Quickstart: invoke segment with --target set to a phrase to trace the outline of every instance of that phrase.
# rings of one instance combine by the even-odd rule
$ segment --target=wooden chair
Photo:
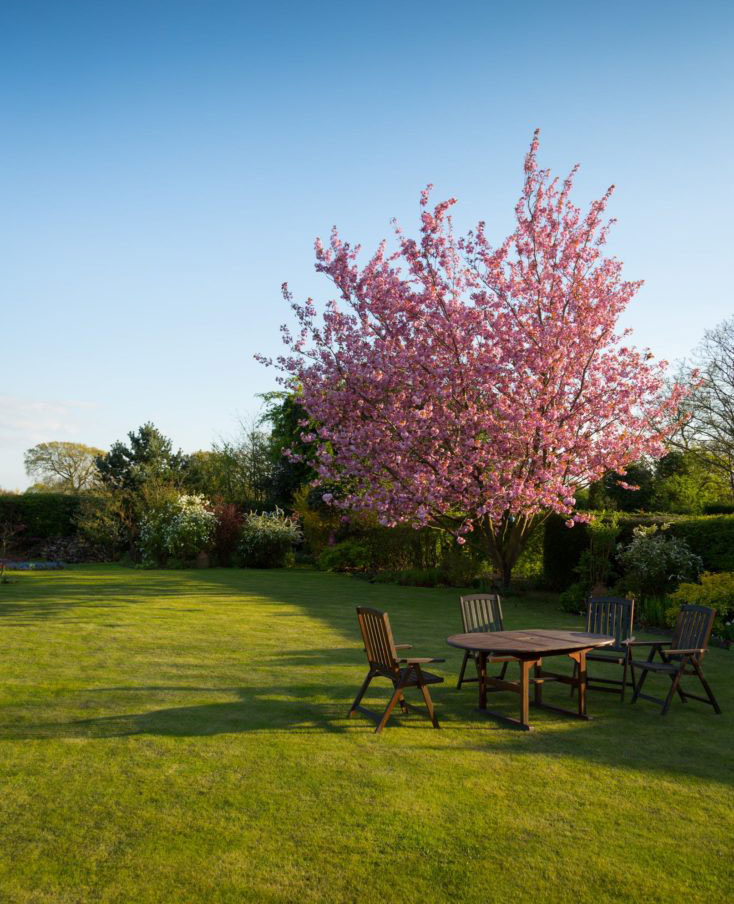
[[[643,672],[632,696],[632,704],[640,697],[662,705],[661,716],[666,714],[673,696],[677,692],[682,702],[692,699],[711,705],[718,715],[721,710],[702,671],[701,662],[706,653],[716,614],[712,608],[685,604],[680,609],[672,641],[633,641],[632,646],[651,646],[647,661],[633,661],[634,666]],[[665,700],[641,693],[644,683],[650,671],[667,675],[672,682]],[[681,677],[689,675],[697,676],[707,696],[703,697],[682,690],[680,686]],[[661,662],[653,662],[656,651],[660,656]]]
[[[477,594],[460,597],[460,608],[463,625],[464,633],[482,633],[500,631],[504,630],[503,619],[500,597],[496,594]],[[457,685],[457,690],[465,683],[478,681],[480,677],[465,678],[465,671],[469,659],[477,660],[474,651],[466,651],[463,660]],[[504,679],[508,663],[517,660],[513,657],[489,657],[488,662],[503,663],[498,679]]]
[[[587,604],[586,632],[590,633],[611,635],[615,637],[615,644],[602,650],[587,654],[587,663],[592,662],[612,663],[623,667],[622,679],[594,677],[587,673],[587,688],[606,692],[619,693],[623,702],[627,686],[635,688],[635,682],[630,641],[634,640],[633,633],[635,600],[610,596],[608,597],[590,597]],[[574,664],[574,679],[579,665]],[[628,668],[630,670],[631,682],[627,681]],[[571,697],[575,689],[572,685]]]
[[[403,712],[407,713],[409,708],[416,709],[405,702],[404,690],[413,687],[420,688],[433,727],[440,728],[427,685],[442,683],[443,678],[422,670],[421,665],[442,662],[446,660],[428,657],[398,658],[397,650],[412,649],[410,644],[395,645],[387,613],[364,607],[357,607],[357,614],[369,666],[369,671],[349,711],[349,718],[358,710],[377,722],[376,733],[382,731],[398,701]],[[372,680],[377,677],[385,677],[393,683],[394,692],[382,716],[363,707],[360,703]]]

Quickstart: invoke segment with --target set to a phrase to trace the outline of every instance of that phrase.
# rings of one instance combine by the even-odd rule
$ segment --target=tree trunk
[[[499,524],[487,523],[484,527],[484,534],[491,559],[500,574],[503,590],[508,590],[511,585],[512,571],[525,548],[532,533],[545,519],[541,516],[514,516],[505,514]]]

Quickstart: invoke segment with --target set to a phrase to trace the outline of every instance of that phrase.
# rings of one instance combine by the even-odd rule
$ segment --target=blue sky
[[[343,234],[369,248],[390,231],[390,217],[413,229],[421,187],[433,181],[436,197],[458,196],[455,220],[461,229],[484,217],[497,240],[508,231],[521,180],[522,158],[536,125],[542,129],[540,161],[563,174],[580,161],[576,200],[586,203],[614,182],[618,187],[609,212],[619,219],[608,248],[625,261],[627,278],[647,280],[625,317],[638,343],[673,361],[688,354],[705,330],[733,312],[731,282],[734,7],[719,2],[553,3],[308,3],[16,2],[0,3],[0,142],[2,351],[0,355],[0,488],[25,488],[22,450],[43,440],[76,440],[103,447],[150,419],[186,450],[204,448],[258,410],[257,394],[274,388],[274,374],[253,361],[254,352],[279,352],[279,324],[289,317],[279,289],[286,279],[297,296],[329,297],[329,285],[313,273],[313,239],[337,223]]]

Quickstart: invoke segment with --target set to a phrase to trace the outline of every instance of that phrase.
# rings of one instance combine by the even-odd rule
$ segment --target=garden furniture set
[[[632,704],[641,697],[660,704],[664,716],[676,692],[683,703],[693,699],[711,705],[716,713],[722,713],[700,666],[706,653],[716,613],[712,608],[688,605],[681,608],[671,640],[639,641],[633,636],[634,601],[615,597],[598,597],[588,600],[585,632],[539,629],[506,631],[504,627],[500,597],[494,594],[478,594],[459,598],[464,632],[446,638],[449,645],[465,651],[456,688],[473,681],[479,684],[479,711],[522,730],[530,730],[530,705],[588,721],[587,690],[618,693],[623,702],[627,687],[633,688]],[[414,687],[420,690],[434,728],[439,727],[428,685],[442,683],[444,678],[423,670],[424,665],[445,661],[434,657],[399,657],[399,651],[411,649],[411,644],[395,644],[387,613],[359,606],[356,612],[370,669],[349,711],[350,718],[357,710],[377,722],[376,732],[381,732],[397,704],[405,714],[413,707],[405,701],[404,691]],[[393,684],[393,693],[382,715],[368,709],[360,704],[373,678],[387,678]],[[510,691],[520,696],[520,714],[518,719],[486,708],[488,693]],[[546,703],[542,698],[545,683],[566,684],[577,698],[575,711]],[[672,683],[664,700],[641,692],[649,672],[667,675]],[[588,662],[601,662],[621,666],[622,679],[588,675]],[[574,662],[572,675],[546,670],[542,661],[553,656],[567,656]],[[697,677],[707,696],[696,695],[682,689],[680,683],[684,676]],[[519,680],[509,680],[506,675],[509,664],[518,664]],[[633,658],[636,647],[651,648],[645,661]],[[502,664],[498,675],[488,675],[490,664]],[[469,661],[475,664],[476,676],[465,676]],[[635,681],[635,668],[641,673]]]

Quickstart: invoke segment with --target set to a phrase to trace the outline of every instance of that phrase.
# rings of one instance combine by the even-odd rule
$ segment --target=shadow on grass
[[[158,601],[162,610],[190,611],[200,593],[202,608],[214,597],[217,606],[267,606],[271,618],[305,616],[339,631],[338,646],[265,651],[255,666],[267,665],[271,683],[248,687],[114,687],[89,690],[94,695],[130,694],[132,698],[158,692],[231,694],[236,700],[150,709],[151,699],[132,706],[140,711],[128,714],[118,698],[110,701],[111,715],[67,721],[0,726],[0,739],[99,739],[142,736],[201,737],[250,732],[268,733],[287,732],[360,737],[373,731],[372,722],[361,716],[347,721],[348,707],[366,671],[354,611],[355,604],[371,605],[390,611],[396,641],[414,643],[414,654],[446,656],[447,662],[435,668],[446,677],[446,684],[431,689],[443,731],[435,733],[422,714],[394,715],[381,742],[391,744],[390,736],[414,739],[421,749],[481,751],[489,755],[566,757],[580,761],[590,769],[602,765],[671,775],[680,781],[692,777],[732,784],[729,653],[713,653],[710,678],[726,714],[719,716],[697,703],[675,704],[665,719],[648,703],[622,704],[606,695],[590,694],[590,709],[596,720],[588,723],[533,710],[530,716],[536,730],[524,734],[489,720],[480,720],[476,712],[476,684],[456,693],[453,686],[462,654],[445,647],[444,638],[458,630],[457,591],[372,585],[341,576],[289,571],[134,572],[98,570],[30,585],[26,602],[16,598],[0,603],[0,615],[24,619],[60,618],[70,609],[138,607]],[[533,601],[508,607],[508,627],[535,624],[546,627],[572,624],[552,606]],[[516,717],[517,697],[502,694],[492,697],[491,707]],[[389,685],[377,685],[368,705],[379,711],[388,701]],[[203,661],[186,667],[207,683],[202,671],[212,667]],[[568,695],[548,693],[547,700],[569,707]],[[331,670],[342,670],[331,684]],[[345,683],[345,666],[350,668],[349,684]],[[421,698],[413,692],[408,699],[415,703]]]
[[[531,709],[532,733],[520,732],[477,714],[474,693],[457,692],[447,685],[431,688],[441,724],[441,733],[434,731],[425,715],[419,694],[409,692],[406,698],[420,710],[392,716],[380,743],[410,737],[417,750],[444,752],[460,750],[496,756],[528,757],[528,774],[532,774],[533,758],[561,758],[581,761],[592,772],[596,766],[674,776],[680,781],[695,778],[731,785],[734,781],[734,772],[722,756],[723,718],[694,703],[682,704],[662,720],[654,706],[622,704],[605,705],[590,723]],[[128,694],[132,698],[159,693],[210,693],[236,695],[236,700],[179,706],[60,722],[0,726],[0,740],[112,739],[151,736],[174,738],[200,738],[239,733],[335,735],[357,738],[374,732],[374,724],[359,713],[351,720],[346,717],[356,686],[321,683],[287,687],[226,687],[159,685],[98,688],[87,692],[98,696]],[[381,713],[389,697],[390,686],[375,683],[365,704]],[[513,695],[496,695],[489,706],[515,716],[517,700]],[[566,706],[566,699],[555,698],[550,701]]]

